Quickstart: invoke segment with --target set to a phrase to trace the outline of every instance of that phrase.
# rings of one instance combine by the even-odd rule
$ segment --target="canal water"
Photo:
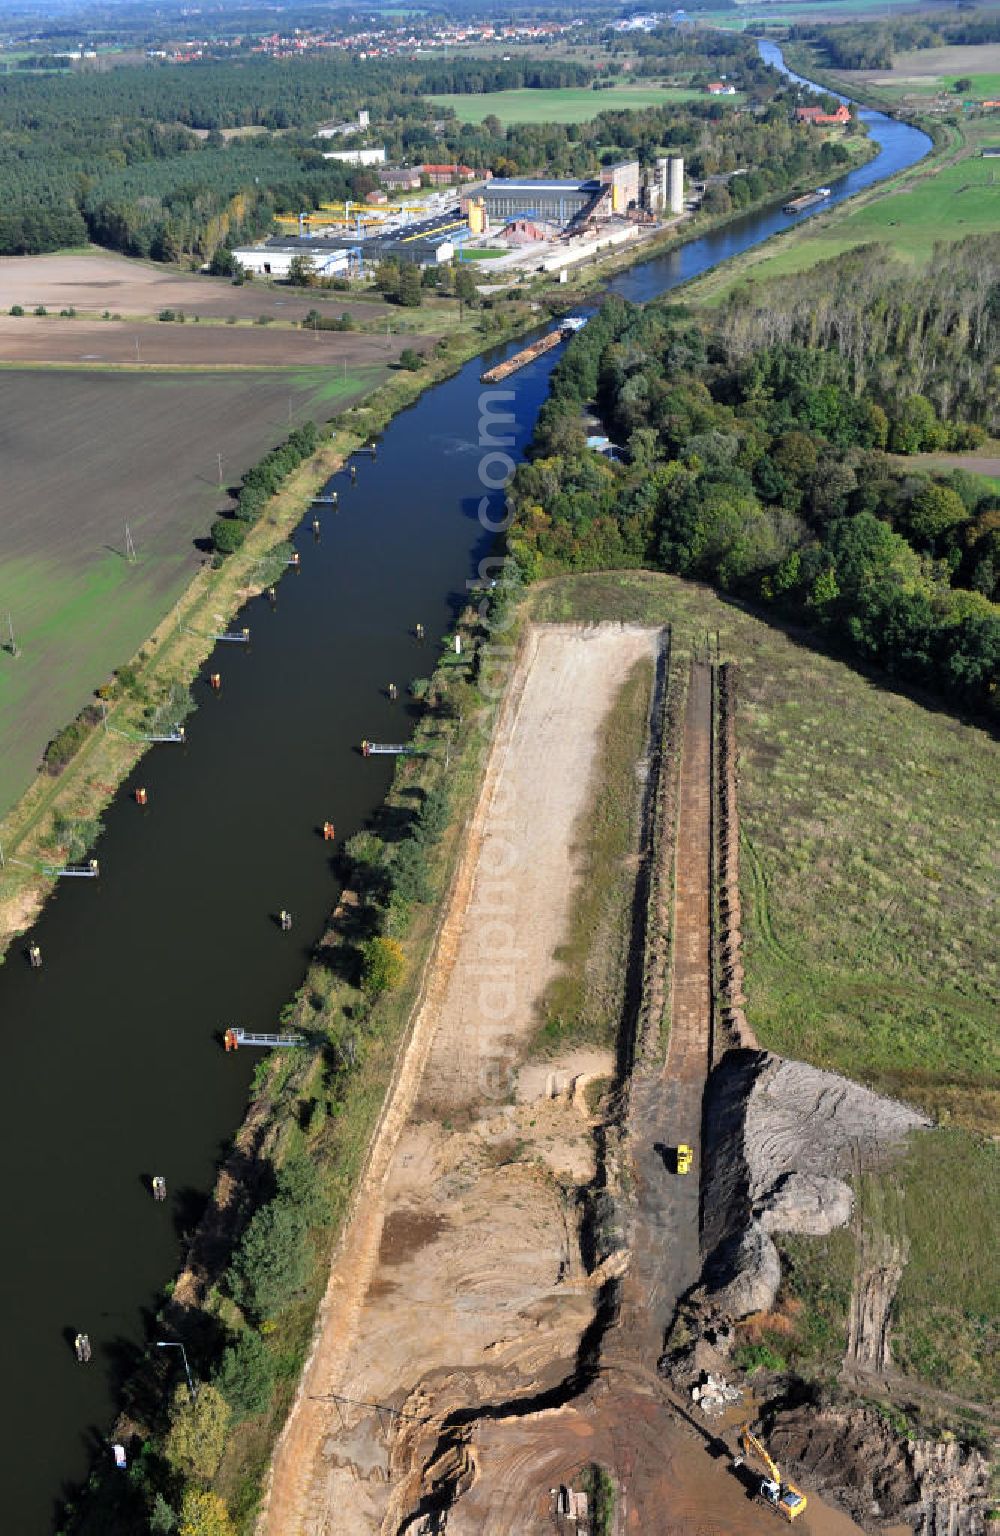
[[[0,1392],[1,1528],[21,1536],[48,1536],[60,1497],[81,1479],[113,1416],[118,1383],[138,1352],[156,1346],[152,1315],[158,1291],[176,1271],[190,1230],[245,1106],[255,1053],[224,1054],[219,1037],[228,1024],[266,1032],[297,985],[338,893],[337,873],[317,828],[331,818],[340,844],[370,818],[388,787],[391,762],[359,755],[361,738],[392,739],[410,731],[404,685],[427,673],[492,541],[479,524],[481,358],[396,418],[380,441],[377,460],[357,458],[357,484],[338,474],[339,510],[321,509],[319,539],[306,524],[296,538],[302,568],[281,583],[276,604],[254,599],[236,622],[251,628],[250,646],[220,645],[194,688],[200,706],[188,722],[187,745],[154,747],[105,815],[98,881],[62,881],[29,937],[42,948],[44,968],[32,971],[16,945],[0,972],[0,1000],[6,1085],[0,1129],[0,1231],[5,1236],[0,1295],[4,1348]],[[765,211],[624,273],[610,286],[642,301],[766,238],[788,218]],[[930,145],[925,136],[870,113],[883,153],[836,185],[836,199],[920,159]],[[524,453],[557,353],[549,354],[510,380],[514,459]],[[75,1364],[70,1341],[79,1328],[90,1333],[95,1357],[87,1368]],[[165,1174],[171,1196],[164,1205],[151,1201],[147,1180]],[[282,934],[274,917],[283,906],[293,913],[293,931]],[[208,690],[207,675],[222,672],[221,693]],[[149,792],[142,810],[131,795],[139,783]],[[392,705],[383,691],[392,680],[402,697]],[[418,620],[427,631],[422,645],[412,637]]]

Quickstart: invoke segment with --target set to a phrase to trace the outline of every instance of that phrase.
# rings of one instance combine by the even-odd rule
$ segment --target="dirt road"
[[[602,723],[632,664],[655,653],[658,631],[635,626],[535,628],[525,643],[491,749],[485,780],[406,1056],[378,1133],[354,1220],[332,1273],[317,1342],[277,1455],[262,1531],[274,1536],[312,1536],[398,1530],[427,1495],[422,1472],[447,1414],[541,1390],[566,1377],[593,1314],[596,1284],[579,1257],[577,1188],[594,1174],[593,1132],[578,1083],[611,1063],[594,1051],[518,1071],[569,919],[575,872],[574,827],[588,799]],[[376,1406],[387,1403],[406,1417],[394,1419]]]
[[[712,1005],[710,962],[711,824],[711,670],[706,664],[692,666],[685,708],[678,802],[670,1032],[666,1060],[660,1071],[640,1065],[633,1078],[630,1123],[630,1143],[636,1182],[636,1211],[630,1271],[624,1283],[620,1326],[608,1342],[615,1353],[654,1366],[681,1295],[697,1281],[700,1270],[699,1179],[701,1163],[701,1105],[708,1068]],[[676,1175],[675,1148],[683,1140],[694,1151],[694,1166],[689,1176]]]

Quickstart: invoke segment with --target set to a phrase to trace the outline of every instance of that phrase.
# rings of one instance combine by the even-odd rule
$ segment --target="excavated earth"
[[[403,1530],[437,1476],[461,1480],[463,1455],[455,1451],[439,1474],[423,1472],[449,1415],[555,1386],[564,1376],[594,1315],[596,1297],[616,1260],[589,1274],[581,1258],[579,1190],[595,1176],[595,1140],[583,1090],[588,1079],[612,1072],[611,1053],[586,1052],[521,1070],[536,1023],[536,1007],[558,964],[557,952],[568,925],[575,875],[574,826],[587,804],[603,722],[632,665],[655,660],[661,633],[639,626],[557,626],[533,629],[520,657],[487,765],[485,784],[402,1072],[377,1138],[356,1219],[333,1273],[317,1344],[276,1458],[263,1530],[281,1536]]]
[[[501,714],[476,812],[402,1063],[379,1126],[353,1220],[334,1266],[316,1343],[278,1451],[260,1531],[268,1536],[430,1536],[528,1536],[586,1530],[558,1513],[559,1488],[576,1485],[594,1462],[610,1470],[616,1489],[615,1536],[766,1536],[777,1518],[756,1496],[760,1473],[731,1465],[737,1426],[761,1411],[729,1362],[734,1320],[772,1308],[781,1275],[772,1232],[826,1233],[851,1218],[849,1174],[893,1154],[926,1119],[841,1077],[759,1050],[742,1013],[733,677],[696,661],[684,688],[666,684],[666,748],[651,742],[645,877],[648,932],[631,1070],[613,1124],[599,1126],[588,1111],[587,1085],[614,1070],[609,1053],[581,1050],[541,1064],[527,1055],[541,997],[557,966],[576,876],[573,830],[590,794],[602,724],[631,665],[664,652],[660,632],[636,626],[543,626],[528,634]],[[955,1444],[905,1443],[874,1410],[811,1407],[763,1415],[771,1451],[809,1494],[803,1536],[847,1536],[862,1529],[927,1536],[984,1536],[988,1472],[984,1458]],[[891,1285],[882,1305],[859,1306],[855,1362],[870,1364],[884,1347],[864,1335],[886,1331]],[[697,1387],[713,1371],[740,1387],[740,1400],[710,1420]],[[695,1148],[695,1176],[678,1179],[670,1154],[681,1138]],[[678,1315],[694,1342],[673,1348]],[[672,1023],[665,1057],[659,1040],[664,1009]],[[713,933],[713,879],[718,893],[719,933]]]

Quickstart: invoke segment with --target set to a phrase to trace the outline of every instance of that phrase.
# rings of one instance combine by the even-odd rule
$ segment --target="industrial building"
[[[324,152],[323,156],[324,160],[333,160],[356,166],[367,166],[386,163],[386,147],[373,147],[340,151]]]
[[[467,227],[455,208],[444,215],[391,228],[346,230],[342,233],[293,237],[275,237],[258,246],[234,250],[233,257],[250,274],[287,279],[295,255],[308,258],[314,273],[320,277],[344,276],[353,268],[387,259],[427,266],[446,264],[454,258],[457,244],[468,235]]]
[[[294,256],[309,255],[313,273],[318,277],[346,276],[349,269],[350,259],[349,249],[334,241],[305,238],[277,239],[260,246],[235,249],[232,254],[243,270],[252,275],[288,279]]]
[[[536,221],[564,226],[590,218],[601,219],[624,214],[639,204],[639,161],[624,161],[615,165],[603,168],[597,177],[580,180],[535,178],[492,178],[482,190],[485,212],[490,221],[503,222],[515,218],[529,218]]]

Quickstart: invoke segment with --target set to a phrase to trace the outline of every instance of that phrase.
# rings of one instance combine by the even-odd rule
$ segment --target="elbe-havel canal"
[[[403,684],[428,671],[491,542],[479,522],[479,358],[392,421],[375,460],[358,458],[356,487],[345,472],[335,477],[340,511],[323,509],[318,541],[308,524],[296,536],[302,566],[279,586],[277,604],[253,600],[235,622],[251,627],[251,646],[220,646],[194,687],[199,706],[188,722],[187,745],[155,747],[109,808],[99,846],[100,879],[62,882],[29,937],[43,952],[43,969],[30,970],[16,943],[0,973],[6,1087],[0,1133],[0,1229],[3,1233],[0,1526],[12,1536],[48,1536],[62,1495],[84,1476],[93,1453],[106,1456],[118,1382],[137,1351],[153,1347],[155,1298],[179,1267],[184,1239],[244,1110],[256,1052],[224,1055],[218,1040],[227,1024],[266,1032],[299,983],[338,891],[329,852],[315,828],[330,817],[340,844],[368,820],[388,788],[391,760],[360,757],[361,738],[391,739],[409,732]],[[642,302],[763,241],[792,220],[774,209],[750,215],[615,277],[611,289]],[[864,114],[880,155],[835,183],[826,207],[920,160],[931,146],[926,135],[870,111]],[[528,442],[557,351],[511,378],[517,458]],[[93,1363],[77,1366],[71,1344],[79,1328],[91,1335]],[[147,1182],[154,1172],[167,1176],[169,1199],[155,1204]],[[281,933],[272,915],[284,906],[295,915],[292,932]],[[150,802],[140,810],[130,793],[141,782]],[[384,697],[390,679],[402,685],[400,703]],[[781,65],[778,48],[761,42],[764,58]],[[223,674],[219,695],[207,687],[211,670]],[[418,620],[427,630],[422,648],[411,636]]]

